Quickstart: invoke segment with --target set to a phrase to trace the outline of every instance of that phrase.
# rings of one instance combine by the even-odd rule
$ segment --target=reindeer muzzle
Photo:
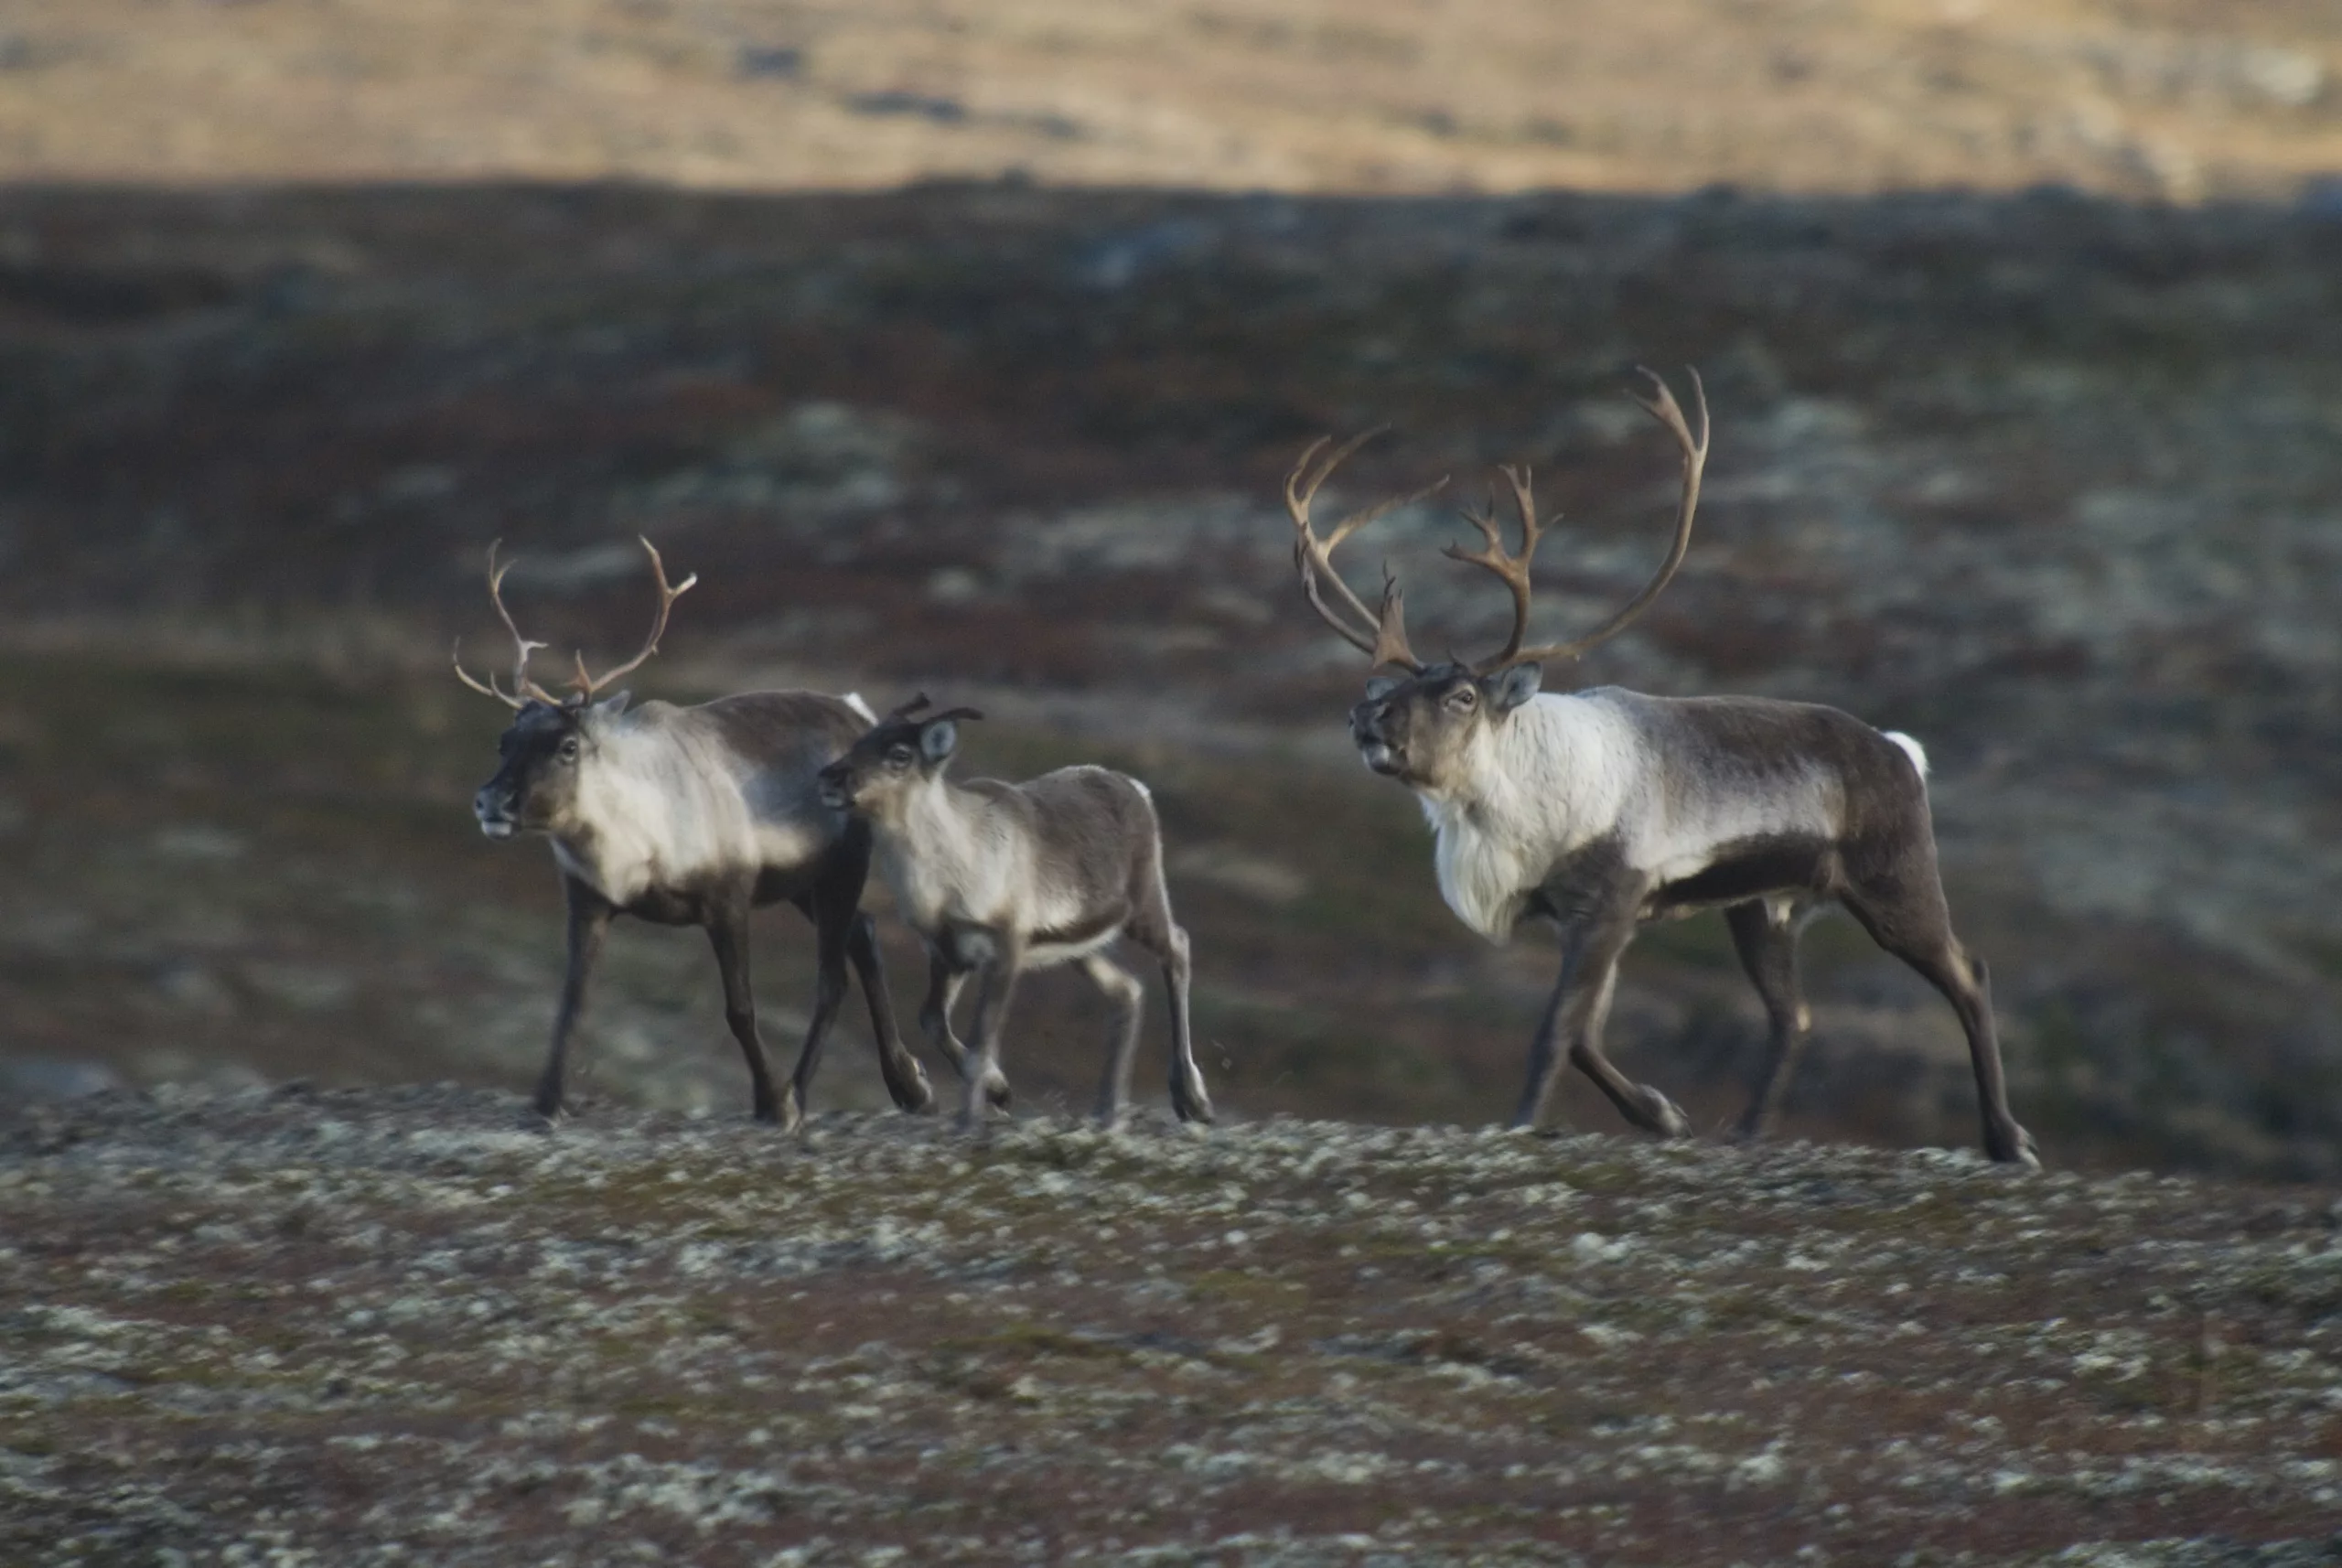
[[[1383,733],[1384,708],[1380,703],[1361,703],[1352,709],[1350,717],[1353,738],[1364,764],[1373,772],[1386,776],[1394,775],[1401,771],[1402,764],[1400,751]]]
[[[510,801],[499,796],[490,789],[484,789],[476,794],[474,805],[475,815],[484,835],[492,840],[504,840],[514,836],[518,830]]]

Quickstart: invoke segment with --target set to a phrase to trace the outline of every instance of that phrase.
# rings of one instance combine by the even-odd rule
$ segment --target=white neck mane
[[[690,726],[663,719],[655,703],[596,727],[572,810],[586,832],[575,844],[555,833],[554,854],[564,868],[622,907],[654,886],[672,886],[711,867],[757,864],[756,829],[727,755]]]
[[[1642,760],[1635,734],[1622,717],[1598,700],[1544,693],[1512,711],[1503,721],[1479,729],[1458,781],[1447,789],[1416,791],[1436,837],[1435,865],[1443,898],[1463,923],[1492,940],[1503,941],[1519,921],[1529,898],[1561,857],[1590,842],[1618,822],[1620,803],[1637,782]]]

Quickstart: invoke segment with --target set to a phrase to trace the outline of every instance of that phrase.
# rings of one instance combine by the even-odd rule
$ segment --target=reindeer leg
[[[725,994],[726,1022],[746,1058],[751,1077],[753,1113],[757,1121],[774,1122],[780,1121],[780,1111],[766,1054],[757,1032],[751,985],[747,939],[749,901],[745,892],[715,904],[706,924],[719,966]],[[841,975],[827,1000],[828,1015],[833,1015],[843,983]],[[818,1036],[810,1036],[806,1051],[818,1060]],[[830,991],[828,968],[824,968],[824,991]],[[817,1022],[827,1022],[817,1005]]]
[[[1641,886],[1624,875],[1591,882],[1547,897],[1552,907],[1578,911],[1563,927],[1563,969],[1532,1045],[1530,1077],[1515,1118],[1515,1127],[1533,1128],[1539,1124],[1559,1073],[1558,1049],[1565,1044],[1569,1061],[1595,1083],[1632,1124],[1661,1136],[1677,1137],[1689,1132],[1689,1119],[1665,1096],[1651,1086],[1635,1084],[1617,1069],[1601,1050],[1600,1036],[1614,992],[1617,961],[1633,937],[1642,894]]]
[[[1212,1107],[1194,1056],[1190,1016],[1191,945],[1187,932],[1174,919],[1159,868],[1151,872],[1127,933],[1157,958],[1163,968],[1172,1037],[1169,1090],[1174,1113],[1183,1122],[1209,1124],[1213,1119]]]
[[[932,1106],[934,1096],[920,1068],[905,1045],[892,1010],[882,958],[875,940],[875,921],[860,909],[872,853],[869,823],[851,818],[839,840],[827,853],[814,888],[813,912],[826,940],[833,923],[846,957],[852,961],[867,1004],[882,1077],[896,1107],[914,1113]]]
[[[1631,941],[1648,886],[1646,878],[1630,868],[1614,845],[1593,845],[1559,869],[1538,894],[1536,908],[1554,918],[1561,929],[1563,966],[1532,1043],[1529,1077],[1512,1124],[1530,1130],[1539,1126],[1559,1076],[1562,1050],[1566,1047],[1569,1061],[1595,1082],[1632,1124],[1662,1136],[1681,1136],[1689,1131],[1688,1118],[1656,1088],[1632,1083],[1603,1054],[1599,1037],[1610,1004],[1618,961]]]
[[[933,1047],[949,1060],[964,1083],[979,1069],[977,1061],[953,1031],[951,1015],[973,968],[956,966],[931,947],[929,989],[920,1014],[921,1026]],[[1011,1090],[1004,1076],[987,1087],[988,1097],[994,1108],[1005,1108],[1011,1101]]]
[[[883,961],[875,937],[875,920],[858,909],[853,913],[847,934],[847,954],[854,965],[867,1003],[883,1075],[897,1106],[907,1112],[920,1113],[934,1107],[934,1095],[924,1072],[902,1039],[892,1008]]]
[[[1777,907],[1760,898],[1729,907],[1724,912],[1742,965],[1758,992],[1767,1013],[1770,1029],[1767,1058],[1758,1074],[1751,1099],[1733,1133],[1737,1141],[1755,1141],[1769,1134],[1807,1040],[1811,1016],[1800,995],[1796,957],[1799,911],[1785,903]]]
[[[1214,1120],[1212,1108],[1193,1051],[1189,1003],[1191,968],[1189,939],[1185,929],[1175,924],[1170,927],[1170,953],[1164,964],[1173,1042],[1173,1060],[1171,1066],[1171,1097],[1175,1113],[1184,1122],[1209,1124]]]
[[[1683,1137],[1691,1132],[1690,1120],[1678,1106],[1653,1086],[1636,1084],[1623,1076],[1602,1052],[1600,1037],[1615,990],[1617,961],[1627,942],[1621,940],[1602,965],[1598,981],[1593,978],[1593,965],[1587,966],[1591,991],[1581,1013],[1570,1047],[1570,1061],[1596,1083],[1632,1124],[1664,1138]]]
[[[534,1096],[534,1112],[551,1122],[562,1115],[563,1087],[568,1043],[583,1005],[587,981],[614,915],[614,908],[586,884],[574,878],[564,878],[567,918],[565,973],[549,1051]]]
[[[847,984],[845,971],[846,928],[853,912],[851,904],[843,912],[818,889],[795,902],[815,925],[817,942],[817,970],[814,1003],[807,1031],[788,1088],[780,1099],[777,1120],[783,1131],[795,1131],[810,1105],[810,1087],[820,1063],[827,1034],[843,1002]]]
[[[1115,1015],[1110,1029],[1108,1056],[1094,1114],[1101,1125],[1112,1128],[1121,1120],[1128,1099],[1131,1076],[1139,1040],[1144,990],[1138,979],[1103,952],[1090,954],[1080,961],[1085,972],[1112,1003]]]
[[[1892,855],[1848,865],[1840,900],[1878,944],[1925,977],[1952,1005],[1967,1036],[1979,1097],[1983,1146],[1993,1160],[2040,1167],[2035,1140],[2014,1119],[2008,1104],[1985,968],[1956,940],[1937,868],[1932,836],[1922,816],[1919,836],[1898,842]]]
[[[1953,1006],[1968,1039],[1978,1091],[1984,1149],[1993,1160],[2040,1168],[2034,1137],[2014,1120],[2007,1102],[2004,1070],[1991,1006],[1988,974],[1982,961],[1968,953],[1953,935],[1940,890],[1932,885],[1892,904],[1850,889],[1843,902],[1878,943],[1928,980]]]
[[[962,1130],[973,1132],[983,1125],[989,1103],[996,1103],[992,1089],[996,1080],[1004,1090],[1005,1082],[999,1067],[1002,1036],[1006,1013],[1021,970],[1023,942],[1014,931],[984,934],[978,939],[987,950],[982,961],[982,981],[973,1024],[977,1043],[972,1054],[976,1058],[975,1071],[969,1076],[962,1119]]]

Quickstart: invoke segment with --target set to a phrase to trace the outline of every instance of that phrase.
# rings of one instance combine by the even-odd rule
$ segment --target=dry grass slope
[[[1632,5],[1547,0],[1135,0],[1106,6],[1078,0],[887,0],[845,6],[747,0],[552,0],[487,7],[461,0],[18,0],[0,29],[0,178],[232,181],[626,177],[714,188],[871,188],[926,176],[1022,173],[1050,183],[1329,191],[1679,190],[1724,180],[1764,189],[1842,192],[1949,186],[2006,189],[2046,180],[2130,196],[2272,195],[2342,166],[2342,16],[2316,0],[1653,0]]]

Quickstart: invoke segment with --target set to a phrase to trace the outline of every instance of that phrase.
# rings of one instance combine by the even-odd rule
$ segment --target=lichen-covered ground
[[[550,1133],[525,1127],[510,1097],[452,1087],[317,1092],[297,1085],[233,1095],[100,1095],[0,1122],[0,1562],[112,1563],[1204,1562],[2310,1563],[2342,1555],[2342,1241],[2328,1193],[2160,1178],[2012,1175],[1966,1155],[1789,1145],[1768,1150],[1273,1120],[1193,1133],[1148,1119],[1120,1133],[1028,1118],[972,1141],[929,1119],[833,1113],[791,1139],[749,1124],[594,1107]]]

